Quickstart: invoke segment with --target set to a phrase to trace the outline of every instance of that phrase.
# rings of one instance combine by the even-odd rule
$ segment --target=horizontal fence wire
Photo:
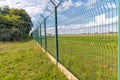
[[[58,55],[60,64],[61,63],[79,79],[82,80],[117,80],[118,78],[118,0],[63,0],[63,2],[58,6],[57,7],[57,15],[58,25],[57,23],[58,31],[58,49],[59,57]],[[40,24],[38,28],[35,30],[33,35],[36,40],[39,41],[40,45],[44,48],[45,48],[45,44],[47,47],[47,51],[56,58],[56,44],[55,17],[55,6],[49,1],[46,8],[43,16],[48,17],[42,21],[46,21],[46,34],[45,33],[45,27],[44,22]],[[56,6],[57,5],[62,1],[56,0],[52,0]],[[45,43],[45,34],[46,38],[47,45]]]

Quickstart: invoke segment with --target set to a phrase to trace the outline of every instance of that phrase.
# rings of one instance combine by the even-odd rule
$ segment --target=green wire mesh
[[[58,33],[59,39],[58,37],[59,57],[59,62],[61,63],[77,77],[78,79],[83,80],[117,80],[118,78],[118,0],[77,0],[65,0],[58,6],[57,10],[58,16],[57,14],[58,22]],[[47,12],[43,15],[45,15],[49,12],[50,14],[46,20],[46,25],[47,51],[56,58],[55,33],[55,16],[54,7],[49,1],[48,4],[45,10]],[[34,35],[33,35],[36,40],[43,43],[41,45],[44,49],[45,47],[45,32],[44,23],[40,23],[39,30],[34,31]],[[57,1],[55,0],[56,2],[55,3],[57,4]],[[41,36],[37,36],[40,35],[41,33]]]

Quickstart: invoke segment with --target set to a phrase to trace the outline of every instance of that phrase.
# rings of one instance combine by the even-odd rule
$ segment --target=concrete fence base
[[[68,79],[69,80],[80,80],[77,78],[68,70],[59,62],[56,62],[56,59],[51,55],[49,54],[51,53],[46,52],[44,48],[42,48],[37,42],[37,44],[43,51],[43,53],[44,51],[47,55],[56,66],[56,63],[58,67],[64,74]]]

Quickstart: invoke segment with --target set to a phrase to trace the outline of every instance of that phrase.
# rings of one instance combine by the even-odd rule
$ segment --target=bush
[[[10,41],[11,40],[10,29],[8,29],[2,28],[4,29],[0,29],[0,41]]]
[[[31,28],[33,25],[31,19],[31,18],[27,13],[25,10],[21,9],[16,9],[12,8],[12,9],[7,6],[3,7],[0,7],[0,41],[18,41],[22,39],[27,39],[29,35],[29,32]]]
[[[19,29],[14,27],[15,28],[7,29],[6,28],[0,29],[0,41],[18,41],[22,39],[21,34],[22,34]]]
[[[11,39],[13,41],[18,41],[22,39],[21,33],[22,34],[20,30],[19,29],[14,27],[14,29],[13,27],[10,31]]]

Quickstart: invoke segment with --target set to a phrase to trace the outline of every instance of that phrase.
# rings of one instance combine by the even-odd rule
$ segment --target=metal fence
[[[119,49],[118,42],[119,44],[118,37],[118,31],[119,33],[118,24],[118,0],[67,0],[49,0],[46,8],[44,14],[41,15],[41,20],[44,22],[39,23],[37,29],[34,31],[33,36],[36,41],[48,52],[53,56],[56,58],[56,62],[60,62],[79,79],[82,80],[120,80],[118,75],[119,71],[119,65],[118,60],[120,55],[118,53],[118,47]]]

